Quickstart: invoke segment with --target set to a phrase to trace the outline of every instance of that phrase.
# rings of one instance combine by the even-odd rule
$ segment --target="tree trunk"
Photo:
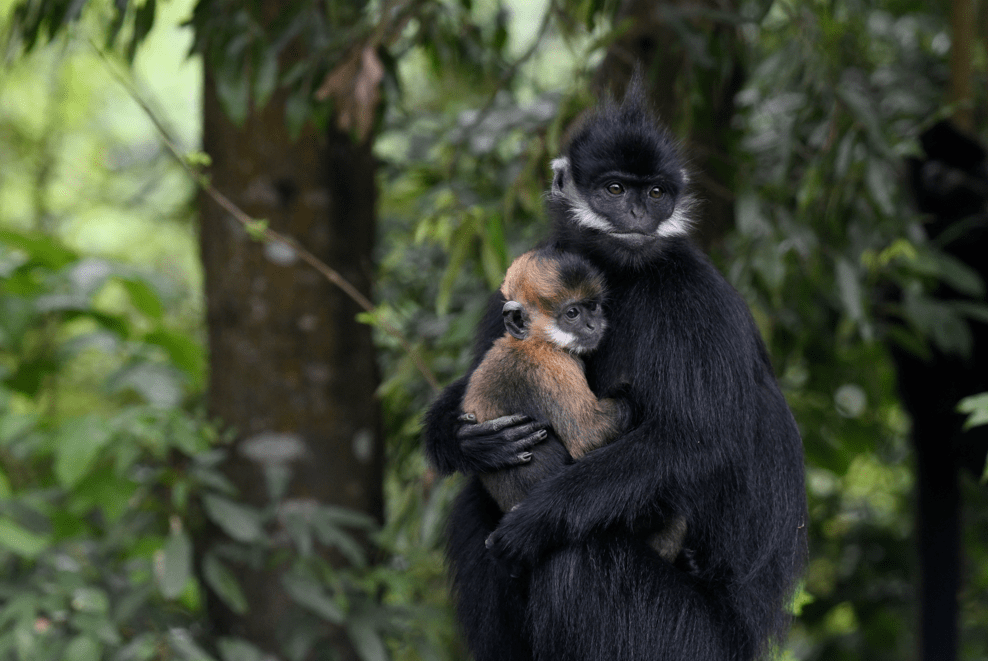
[[[743,83],[742,54],[736,24],[710,18],[717,11],[725,15],[737,12],[736,2],[712,0],[626,0],[618,14],[616,24],[629,27],[610,47],[595,76],[594,87],[620,98],[635,67],[640,65],[649,85],[653,105],[659,116],[680,137],[685,138],[689,167],[703,203],[694,236],[704,249],[715,254],[719,251],[724,235],[734,227],[735,147],[738,132],[731,127],[734,110],[734,98]],[[683,41],[684,29],[703,31],[707,52],[699,61]]]
[[[948,103],[954,106],[953,120],[961,129],[969,132],[973,130],[973,103],[974,99],[972,83],[973,63],[973,44],[976,32],[975,27],[976,16],[974,0],[951,0],[951,40],[950,63],[950,83],[948,97]]]
[[[378,379],[370,328],[355,321],[358,306],[283,246],[254,242],[239,224],[205,194],[200,198],[201,254],[204,266],[210,356],[209,415],[237,431],[226,473],[247,501],[259,505],[269,502],[263,470],[243,452],[244,441],[268,433],[292,435],[303,444],[303,454],[293,465],[288,497],[341,505],[383,519],[382,471],[383,465],[381,418],[375,395]],[[375,223],[375,168],[369,139],[360,144],[333,128],[324,136],[309,125],[294,142],[285,128],[284,97],[276,94],[262,111],[252,110],[242,128],[232,124],[221,109],[208,67],[205,78],[203,143],[212,161],[211,182],[251,216],[267,220],[272,230],[292,236],[366,294],[370,291]],[[279,656],[290,611],[278,571],[235,567],[251,609],[244,617],[231,612],[217,599],[208,599],[209,613],[214,635],[238,635]],[[339,659],[357,659],[342,630],[334,632]],[[223,539],[222,532],[212,529],[205,546]]]

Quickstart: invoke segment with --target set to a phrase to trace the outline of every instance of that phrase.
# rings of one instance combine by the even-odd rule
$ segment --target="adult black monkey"
[[[586,377],[594,392],[606,392],[621,383],[639,418],[636,425],[603,447],[535,486],[520,506],[503,515],[474,478],[461,493],[450,518],[448,552],[461,622],[476,660],[747,660],[759,657],[787,628],[786,604],[805,559],[805,499],[801,442],[795,423],[778,388],[760,336],[741,297],[691,244],[686,235],[692,217],[688,182],[673,142],[648,114],[639,85],[634,85],[622,105],[605,104],[573,138],[563,158],[557,160],[549,210],[554,227],[548,245],[587,256],[604,274],[610,292],[605,311],[612,327],[596,351],[586,359]],[[526,451],[548,433],[519,415],[472,426],[460,420],[466,377],[447,387],[427,414],[425,439],[428,454],[440,472],[482,473],[525,462]],[[647,542],[649,535],[678,516],[686,520],[686,546],[694,551],[695,569],[687,573],[660,558]],[[474,368],[501,331],[502,297],[495,293],[480,329]]]

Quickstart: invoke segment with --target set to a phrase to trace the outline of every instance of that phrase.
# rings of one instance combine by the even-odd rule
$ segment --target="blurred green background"
[[[546,233],[542,194],[567,128],[610,82],[630,42],[664,92],[659,109],[694,160],[711,223],[698,238],[751,306],[806,444],[811,556],[790,640],[778,659],[919,659],[915,476],[908,415],[897,394],[890,345],[968,357],[974,325],[988,320],[983,279],[926,239],[905,175],[906,158],[922,155],[917,137],[939,119],[955,116],[975,137],[988,138],[988,2],[876,0],[621,3],[604,0],[319,2],[0,0],[6,60],[0,76],[0,659],[178,659],[466,659],[450,608],[441,551],[443,519],[460,480],[436,478],[420,452],[420,415],[436,393],[389,327],[396,329],[441,385],[464,373],[471,355],[473,328],[507,264]],[[231,469],[244,443],[270,431],[284,451],[297,431],[285,422],[259,429],[220,413],[209,380],[230,367],[211,364],[203,263],[210,258],[197,237],[211,199],[167,148],[166,138],[193,169],[205,176],[259,221],[241,249],[267,255],[271,268],[316,272],[291,256],[278,265],[277,240],[260,236],[264,227],[292,235],[305,247],[314,239],[256,209],[250,191],[221,189],[240,157],[203,152],[203,117],[212,117],[208,98],[216,98],[232,131],[259,138],[254,118],[270,110],[292,138],[324,146],[350,140],[373,156],[370,185],[376,191],[375,240],[369,253],[374,309],[359,316],[373,331],[374,414],[383,433],[370,435],[384,460],[367,502],[312,495],[299,486],[292,461],[268,459],[253,483]],[[959,659],[988,661],[988,496],[977,478],[963,480]],[[246,568],[274,575],[284,618],[263,634],[240,621],[259,605]],[[289,408],[293,389],[242,378],[241,386],[274,411]],[[963,305],[937,304],[935,290],[944,281],[969,296]],[[246,301],[256,267],[214,264],[243,281]],[[332,191],[328,207],[345,230],[351,207]],[[658,24],[668,37],[648,42],[637,31]],[[911,292],[913,305],[890,305],[889,291]],[[357,452],[348,444],[327,444],[321,456]],[[959,9],[970,10],[966,32],[950,25]],[[275,182],[279,195],[306,200],[305,193]],[[988,403],[974,399],[970,409],[984,416]],[[316,255],[338,269],[329,247]],[[288,348],[304,361],[307,344]]]

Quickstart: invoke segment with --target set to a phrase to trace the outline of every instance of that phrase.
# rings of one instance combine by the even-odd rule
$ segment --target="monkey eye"
[[[580,311],[578,307],[573,306],[566,310],[565,315],[568,319],[573,320],[579,317]]]
[[[663,190],[658,186],[653,186],[649,191],[649,196],[653,199],[660,199],[664,194]]]
[[[616,182],[612,182],[606,186],[607,191],[613,195],[619,195],[623,193],[625,189],[620,183]]]
[[[588,311],[595,312],[598,308],[598,303],[595,301],[589,301],[585,303],[585,305]]]

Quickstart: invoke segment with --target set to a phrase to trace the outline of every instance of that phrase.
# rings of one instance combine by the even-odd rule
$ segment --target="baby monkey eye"
[[[613,195],[619,195],[623,193],[625,189],[621,184],[616,182],[612,182],[606,186],[607,191]]]
[[[577,318],[580,316],[580,312],[579,308],[574,306],[567,309],[565,315],[568,319],[572,320]]]
[[[598,303],[595,301],[589,301],[585,303],[585,306],[589,312],[596,312],[598,307]]]
[[[663,190],[658,186],[653,186],[649,191],[649,196],[653,199],[660,199],[664,194]]]

